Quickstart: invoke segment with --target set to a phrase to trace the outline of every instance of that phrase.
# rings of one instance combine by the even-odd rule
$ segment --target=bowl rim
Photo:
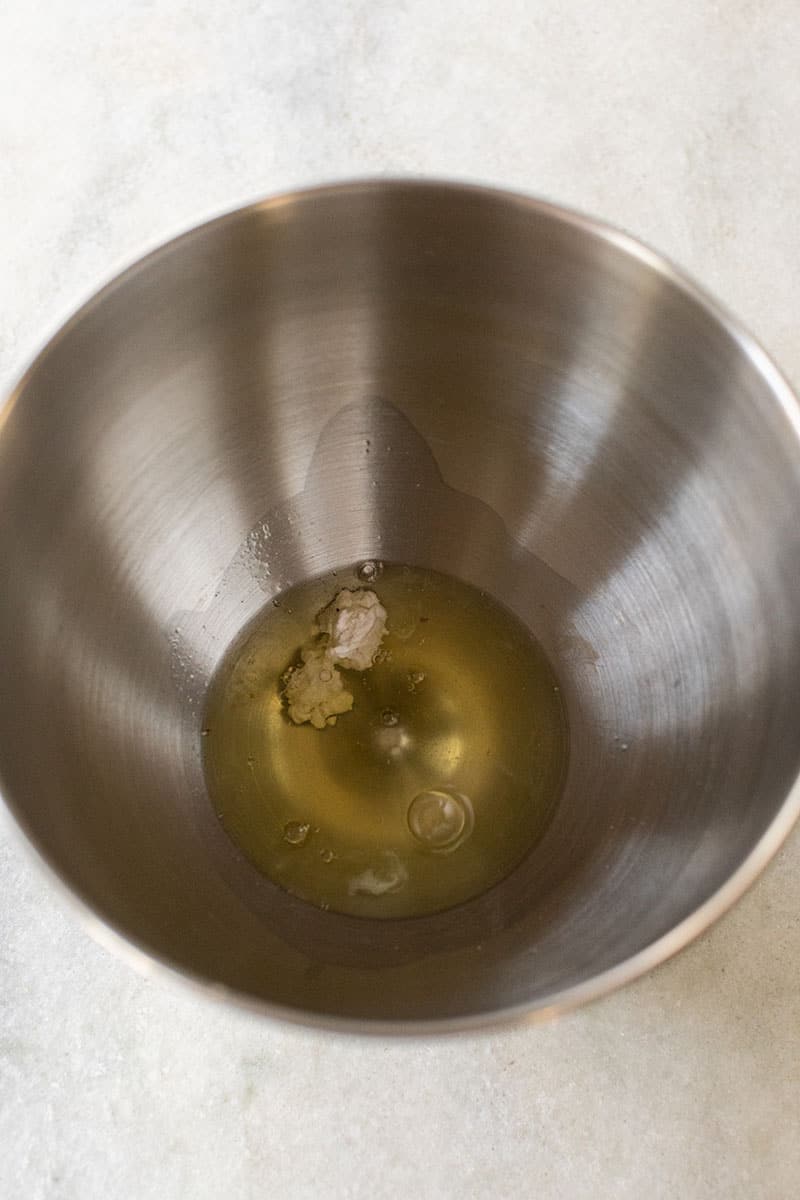
[[[156,952],[105,915],[100,914],[37,841],[20,806],[13,801],[5,785],[0,758],[0,801],[12,819],[5,824],[44,879],[49,881],[93,940],[148,978],[180,979],[196,993],[276,1021],[352,1035],[402,1035],[410,1038],[470,1031],[490,1031],[504,1025],[540,1024],[610,994],[669,960],[717,922],[749,889],[786,840],[800,816],[800,774],[793,782],[773,819],[739,866],[714,893],[678,924],[639,951],[595,976],[544,997],[460,1016],[422,1019],[391,1019],[337,1016],[269,1002],[213,981]],[[234,224],[249,214],[274,211],[325,196],[408,191],[481,196],[550,219],[619,250],[650,269],[714,319],[763,378],[787,420],[794,435],[800,462],[800,399],[769,354],[728,309],[669,258],[623,229],[579,210],[502,186],[435,177],[395,175],[351,178],[283,191],[230,207],[171,236],[161,238],[118,268],[46,336],[5,394],[0,394],[0,440],[12,411],[33,374],[62,340],[104,301],[157,258],[226,224]]]

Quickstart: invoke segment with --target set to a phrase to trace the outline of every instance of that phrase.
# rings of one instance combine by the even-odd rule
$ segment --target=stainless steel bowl
[[[25,375],[0,417],[0,663],[0,774],[4,796],[38,851],[84,905],[94,930],[144,964],[160,963],[267,1012],[335,1027],[402,1031],[451,1028],[524,1013],[557,1012],[630,979],[686,944],[743,892],[784,838],[800,809],[800,523],[800,417],[794,397],[768,358],[732,320],[653,252],[596,222],[517,195],[433,183],[355,183],[271,199],[193,230],[130,268],[73,317]],[[530,626],[558,665],[573,741],[565,795],[547,837],[507,881],[476,901],[431,918],[373,923],[317,911],[277,889],[238,856],[216,822],[203,785],[199,730],[204,689],[225,648],[276,589],[339,564],[373,556],[433,566],[490,590]]]

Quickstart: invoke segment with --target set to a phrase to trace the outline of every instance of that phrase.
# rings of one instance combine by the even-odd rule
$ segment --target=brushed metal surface
[[[662,260],[620,233],[537,202],[489,190],[436,184],[371,183],[333,187],[269,200],[201,227],[148,256],[94,298],[41,354],[0,414],[0,663],[0,778],[5,799],[42,856],[93,915],[90,922],[105,941],[123,940],[138,963],[163,963],[262,1010],[339,1027],[402,1030],[455,1028],[505,1015],[555,1012],[638,974],[696,935],[746,887],[797,817],[800,758],[800,417],[789,390],[760,348]],[[511,878],[482,898],[433,918],[375,923],[319,912],[279,891],[238,856],[217,824],[204,791],[199,734],[204,689],[227,644],[274,593],[308,575],[368,556],[431,565],[484,587],[518,613],[546,646],[560,675],[571,726],[571,757],[564,799],[546,838]]]

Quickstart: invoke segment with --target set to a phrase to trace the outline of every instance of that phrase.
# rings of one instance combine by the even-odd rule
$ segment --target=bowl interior
[[[542,1009],[646,951],[718,892],[778,821],[800,760],[799,456],[797,415],[780,379],[757,349],[647,251],[588,222],[512,196],[436,185],[376,184],[327,189],[258,205],[181,237],[129,271],[91,302],[38,358],[0,419],[0,662],[0,774],[5,797],[44,857],[102,919],[152,956],[243,997],[303,1018],[382,1025],[470,1021],[521,1008]],[[368,557],[435,567],[486,589],[513,610],[543,643],[561,679],[572,735],[565,795],[545,838],[507,881],[470,903],[426,919],[374,923],[320,912],[280,891],[239,856],[217,823],[204,789],[199,732],[205,688],[226,647],[276,592],[310,575]]]

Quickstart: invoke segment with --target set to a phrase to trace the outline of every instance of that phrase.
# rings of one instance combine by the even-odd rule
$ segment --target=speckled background
[[[511,185],[593,212],[647,239],[689,269],[744,319],[796,381],[800,379],[797,309],[800,298],[800,13],[794,0],[491,1],[259,0],[7,0],[0,8],[0,382],[7,385],[48,332],[112,270],[184,226],[264,192],[358,174],[437,174]],[[93,945],[31,863],[3,817],[0,829],[0,1195],[9,1200],[143,1198],[392,1200],[408,1191],[416,1200],[508,1198],[789,1198],[800,1190],[800,837],[796,834],[767,874],[726,920],[677,959],[632,987],[556,1024],[418,1044],[352,1040],[278,1027],[226,1010],[164,980],[145,980]]]

